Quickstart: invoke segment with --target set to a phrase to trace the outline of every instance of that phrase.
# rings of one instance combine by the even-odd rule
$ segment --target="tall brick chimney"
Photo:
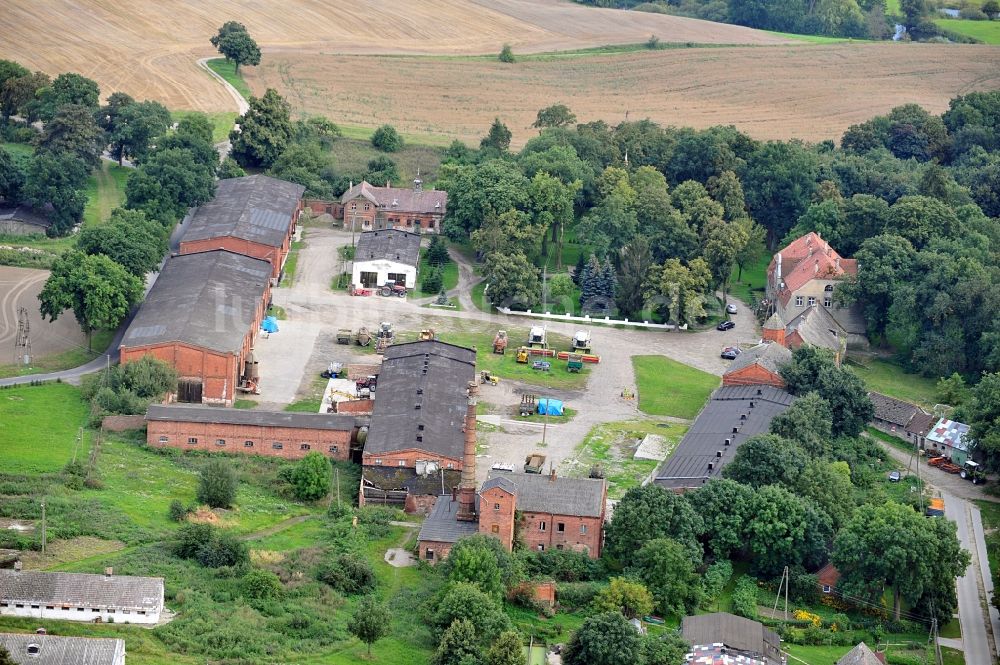
[[[463,521],[479,521],[475,510],[476,480],[475,458],[476,454],[476,412],[478,385],[471,381],[468,385],[468,405],[465,419],[463,465],[461,480],[458,493],[458,505],[457,519]]]

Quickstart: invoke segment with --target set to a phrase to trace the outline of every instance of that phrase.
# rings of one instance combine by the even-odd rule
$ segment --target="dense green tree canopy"
[[[95,121],[92,110],[82,106],[73,104],[60,107],[48,122],[38,140],[37,154],[48,154],[60,159],[65,155],[69,155],[81,161],[90,168],[96,167],[106,139],[105,135]]]
[[[101,254],[109,257],[137,277],[144,279],[145,274],[157,269],[167,250],[167,241],[163,227],[154,220],[149,220],[142,211],[118,208],[112,211],[111,218],[106,224],[88,227],[81,230],[77,237],[77,247],[86,254],[91,255]]]
[[[81,106],[87,109],[93,114],[98,110],[100,94],[98,85],[92,80],[75,73],[63,73],[56,77],[48,87],[42,89],[38,96],[38,103],[34,113],[46,123],[53,118],[62,106],[73,105]]]
[[[373,596],[365,596],[361,600],[348,623],[348,631],[367,645],[369,659],[371,656],[371,647],[375,642],[389,634],[391,627],[391,615],[388,609]]]
[[[288,146],[292,135],[292,125],[290,119],[290,105],[274,90],[269,88],[261,98],[250,96],[248,111],[236,121],[240,127],[232,131],[229,138],[232,145],[231,155],[242,167],[270,167]]]
[[[633,558],[629,571],[646,586],[654,600],[656,609],[661,615],[678,616],[682,617],[694,611],[700,602],[700,588],[699,579],[689,552],[680,544],[670,538],[658,538],[646,542]]]
[[[323,498],[329,493],[331,484],[331,467],[328,458],[320,452],[311,452],[296,463],[290,478],[295,496],[303,501],[313,501]]]
[[[200,473],[197,494],[198,501],[214,508],[228,508],[235,502],[239,480],[232,463],[227,460],[219,458],[213,458],[203,466]]]
[[[693,509],[685,497],[670,492],[655,484],[650,484],[639,487],[630,488],[619,503],[612,519],[606,529],[605,553],[626,565],[645,543],[656,538],[671,538],[682,544],[694,562],[701,560],[701,547],[696,540],[705,527],[702,518]]]
[[[572,635],[563,650],[562,659],[566,665],[634,665],[639,662],[642,647],[640,637],[633,627],[620,612],[608,612],[588,617]]]

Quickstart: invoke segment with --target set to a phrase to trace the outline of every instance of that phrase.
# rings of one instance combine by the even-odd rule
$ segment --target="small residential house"
[[[217,181],[215,198],[193,210],[182,223],[185,232],[180,242],[180,253],[185,254],[222,249],[271,262],[271,276],[275,281],[279,278],[290,249],[297,222],[303,206],[302,197],[305,188],[301,185],[262,175],[254,175]]]
[[[16,665],[126,665],[125,641],[121,639],[68,637],[43,634],[19,633],[0,633],[0,647],[5,648]]]
[[[904,428],[906,439],[920,449],[926,449],[926,436],[932,429],[939,419],[938,416],[920,411],[916,414]]]
[[[779,343],[765,342],[745,351],[735,358],[727,369],[723,376],[722,382],[724,386],[766,385],[781,389],[785,387],[785,381],[780,375],[780,370],[782,366],[791,361],[792,355],[790,351]]]
[[[475,350],[435,340],[390,345],[386,350],[378,378],[370,424],[362,455],[362,480],[361,503],[394,504],[411,512],[428,512],[439,495],[446,494],[458,485],[465,461],[466,438],[475,439],[476,418],[474,408],[470,407],[470,384],[475,385]]]
[[[357,231],[388,229],[398,229],[419,233],[439,233],[447,209],[447,193],[439,190],[424,190],[418,174],[412,189],[395,188],[387,183],[385,187],[375,186],[365,181],[353,186],[341,196],[340,202],[345,228]]]
[[[393,229],[362,232],[356,246],[352,270],[352,282],[356,287],[373,288],[389,283],[403,285],[408,289],[415,289],[419,261],[420,235],[411,232]]]
[[[952,463],[961,466],[969,459],[969,425],[944,418],[940,418],[926,436],[926,446],[932,451],[939,453],[950,459]]]
[[[18,561],[13,570],[0,570],[0,616],[92,622],[96,620],[119,623],[156,624],[164,607],[164,591],[163,578],[124,576],[116,576],[109,567],[103,575],[54,572],[24,571]]]
[[[177,371],[179,379],[177,401],[231,406],[236,398],[238,387],[257,383],[257,367],[252,351],[266,310],[270,302],[270,277],[272,271],[270,262],[224,250],[172,256],[166,263],[121,341],[121,363],[125,364],[149,355],[172,365]]]
[[[285,412],[279,411],[228,409],[197,405],[154,405],[148,407],[146,417],[148,446],[159,448],[168,447],[184,450],[250,454],[279,457],[286,459],[299,459],[312,452],[319,452],[332,459],[345,461],[350,459],[351,448],[359,423],[354,415]]]
[[[885,654],[875,652],[862,641],[846,654],[836,661],[836,665],[886,665]]]
[[[742,656],[766,665],[780,665],[784,662],[781,649],[781,640],[777,633],[756,621],[724,612],[687,616],[682,619],[681,634],[684,640],[694,645],[693,652],[697,655],[699,645],[711,646],[720,644],[726,647],[727,654],[731,656]]]
[[[775,255],[768,267],[766,291],[767,297],[773,304],[782,321],[792,322],[807,308],[821,306],[827,310],[846,334],[848,346],[867,346],[865,322],[859,306],[842,307],[835,303],[835,290],[841,286],[845,280],[857,274],[857,260],[843,258],[815,232],[810,232],[794,241]]]
[[[916,405],[876,392],[869,392],[868,395],[875,408],[875,417],[870,423],[879,430],[917,445],[923,444],[915,439],[909,425],[916,419],[923,423],[925,418],[932,418],[936,422],[935,418]],[[924,424],[925,432],[922,436],[926,436],[926,426]]]

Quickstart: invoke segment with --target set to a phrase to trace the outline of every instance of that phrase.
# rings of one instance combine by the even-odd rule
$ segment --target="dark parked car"
[[[732,360],[736,358],[742,351],[737,347],[727,347],[722,350],[721,354],[721,358],[726,359]]]
[[[721,323],[717,325],[717,331],[726,331],[731,329],[735,327],[735,322],[726,320]]]

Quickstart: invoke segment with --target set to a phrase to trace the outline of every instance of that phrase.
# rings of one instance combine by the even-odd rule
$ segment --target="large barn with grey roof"
[[[231,406],[239,388],[254,385],[257,379],[252,350],[270,299],[271,265],[266,261],[223,250],[173,256],[167,261],[121,341],[121,362],[125,364],[149,355],[168,363],[176,369],[179,377],[178,401]]]
[[[17,665],[125,665],[126,651],[123,639],[70,637],[41,634],[30,634],[0,633],[0,646],[7,650],[13,662]]]
[[[305,188],[301,185],[262,175],[254,175],[245,177],[220,180],[217,184],[215,198],[193,210],[183,222],[185,231],[180,243],[180,253],[185,254],[224,249],[267,261],[271,264],[271,277],[277,280],[283,268],[303,205],[302,198]]]

